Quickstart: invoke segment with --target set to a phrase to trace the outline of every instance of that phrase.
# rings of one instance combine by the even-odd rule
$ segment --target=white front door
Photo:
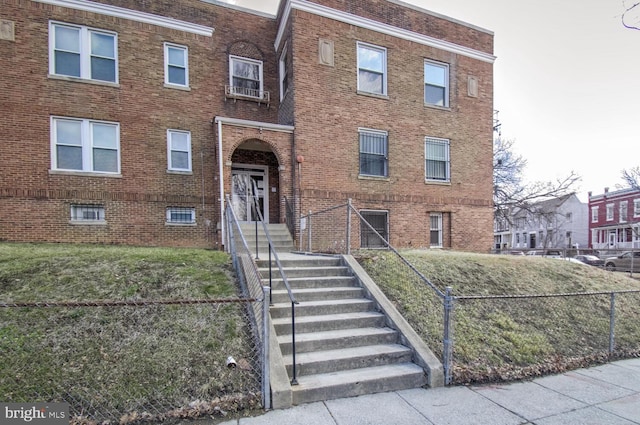
[[[608,236],[609,238],[609,246],[612,247],[616,246],[617,244],[617,232],[615,231],[610,231]]]
[[[244,222],[260,221],[260,216],[256,209],[256,205],[265,222],[269,223],[268,210],[268,194],[266,189],[268,188],[267,167],[263,167],[246,165],[234,165],[232,168],[232,193],[231,200],[234,211],[238,220]]]

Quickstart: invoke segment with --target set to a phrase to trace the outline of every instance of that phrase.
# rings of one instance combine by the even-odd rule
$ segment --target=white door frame
[[[268,170],[269,172],[268,166],[264,166],[252,164],[247,164],[233,163],[231,173],[231,192],[232,204],[234,197],[234,181],[233,176],[238,174],[249,175],[262,176],[263,187],[258,187],[258,197],[263,200],[263,210],[262,212],[265,223],[269,223],[269,183],[268,179],[269,175]],[[239,221],[246,221],[248,220],[243,220],[239,219]]]

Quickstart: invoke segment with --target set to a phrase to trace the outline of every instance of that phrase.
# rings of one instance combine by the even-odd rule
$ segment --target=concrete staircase
[[[299,255],[283,254],[279,251],[280,260],[295,297],[299,303],[295,306],[296,322],[296,368],[298,385],[291,385],[292,405],[365,394],[420,387],[428,383],[424,368],[412,362],[413,350],[401,344],[399,332],[387,326],[387,317],[377,310],[376,303],[370,299],[341,258]],[[272,274],[279,277],[272,280],[272,303],[270,313],[287,372],[290,380],[293,372],[291,321],[291,302],[282,280],[275,267]],[[264,259],[257,261],[263,278],[268,276],[268,261]]]
[[[268,231],[273,243],[276,252],[290,252],[294,250],[293,240],[286,224],[267,224]],[[256,223],[241,223],[240,228],[247,242],[249,248],[255,255],[256,243]],[[257,222],[258,252],[259,256],[268,258],[268,242],[261,222]]]

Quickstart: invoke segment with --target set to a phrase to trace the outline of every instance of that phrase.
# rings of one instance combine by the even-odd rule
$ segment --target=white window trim
[[[173,129],[167,129],[167,166],[169,171],[188,172],[192,172],[192,156],[191,137],[191,133],[188,131]],[[173,149],[172,142],[172,136],[176,133],[187,134],[188,148],[187,152],[188,156],[188,168],[181,168],[173,167],[171,159],[171,153],[179,150]]]
[[[234,76],[233,71],[233,65],[234,61],[247,62],[247,63],[256,64],[259,66],[259,82],[260,80],[259,96],[251,96],[244,94],[242,95],[245,96],[260,99],[264,98],[264,84],[263,65],[263,61],[258,60],[234,55],[229,55],[229,86],[234,88],[233,79]]]
[[[105,210],[104,205],[77,204],[76,204],[72,204],[70,207],[70,223],[75,224],[106,224],[105,214]],[[81,212],[84,208],[97,211],[102,218],[94,219],[88,219],[82,218],[78,212]],[[74,214],[74,210],[77,210],[76,214]]]
[[[166,211],[166,215],[165,217],[167,225],[178,226],[196,226],[196,215],[195,208],[189,207],[167,207]],[[171,217],[172,213],[178,211],[178,210],[183,213],[189,212],[191,216],[191,221],[187,222],[171,221]]]
[[[423,100],[425,105],[433,107],[444,108],[449,108],[450,77],[450,69],[449,64],[426,59],[424,61],[425,66],[430,65],[441,68],[444,68],[445,72],[444,100],[444,105],[439,105],[428,103],[426,101],[426,83],[425,79],[426,75],[423,75]]]
[[[628,220],[628,201],[621,201],[619,205],[619,222],[627,222]]]
[[[387,49],[383,47],[375,45],[362,42],[357,42],[356,54],[357,68],[357,91],[361,93],[365,93],[380,96],[387,96],[387,82],[388,78],[387,63]],[[383,80],[382,87],[382,93],[371,92],[366,90],[363,90],[360,85],[360,69],[359,56],[358,52],[361,46],[367,48],[374,50],[380,50],[383,54],[383,65],[382,76]]]
[[[424,170],[425,182],[430,183],[451,183],[451,147],[450,140],[436,137],[426,136],[424,140]],[[442,142],[446,143],[447,147],[446,170],[446,179],[435,179],[427,177],[427,145],[428,141]]]
[[[360,146],[360,136],[363,134],[372,134],[384,136],[386,141],[386,153],[385,157],[386,167],[385,165],[386,171],[385,175],[371,174],[363,174],[361,168],[360,170],[360,165],[358,166],[359,170],[359,176],[367,177],[382,178],[389,178],[389,139],[388,132],[383,130],[379,130],[367,128],[358,128],[358,148],[359,160],[362,153]]]
[[[84,119],[80,118],[57,116],[50,116],[50,138],[51,160],[51,170],[86,174],[87,175],[120,175],[121,171],[120,127],[118,122]],[[57,168],[57,137],[56,126],[58,121],[75,121],[81,123],[82,170]],[[93,171],[93,147],[91,129],[92,123],[111,125],[116,126],[116,145],[115,149],[117,154],[117,170],[113,172],[107,171]]]
[[[635,218],[640,217],[640,199],[635,199],[633,200],[634,210],[633,217]]]
[[[429,244],[430,248],[443,248],[443,213],[429,213]],[[438,231],[438,245],[431,245],[431,231]],[[432,228],[431,223],[432,218],[438,218],[438,228],[436,229]]]
[[[189,88],[189,60],[188,47],[186,46],[165,42],[164,45],[164,61],[165,85],[183,88]],[[181,84],[169,81],[169,48],[180,50],[183,52],[185,65],[184,64],[185,78],[185,84]],[[174,65],[172,66],[179,67]]]
[[[593,223],[597,223],[598,221],[599,207],[597,206],[593,206],[595,207],[591,207],[591,222]]]
[[[612,203],[606,205],[606,221],[613,221],[614,219],[615,213],[614,209],[615,207],[616,206]]]
[[[118,42],[118,35],[116,32],[80,25],[71,24],[58,21],[49,21],[49,75],[58,78],[66,78],[78,81],[85,81],[109,84],[119,84],[119,65]],[[80,30],[80,77],[62,74],[56,74],[55,69],[55,34],[54,27],[61,26]],[[91,79],[91,51],[90,34],[92,32],[110,35],[114,37],[114,64],[115,70],[114,77],[114,81]]]

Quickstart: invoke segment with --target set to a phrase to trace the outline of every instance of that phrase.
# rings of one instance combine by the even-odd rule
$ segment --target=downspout
[[[216,121],[218,125],[218,154],[219,176],[219,185],[220,207],[221,240],[223,245],[225,246],[225,252],[228,248],[225,243],[225,232],[224,209],[224,182],[223,169],[222,146],[222,122],[216,118]]]

